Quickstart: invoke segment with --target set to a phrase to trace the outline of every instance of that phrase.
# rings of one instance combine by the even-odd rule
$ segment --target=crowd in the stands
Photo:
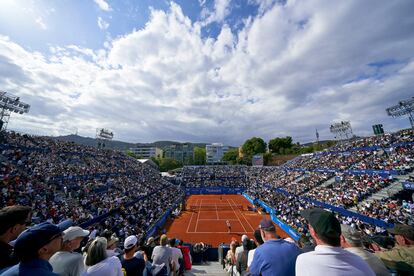
[[[337,180],[328,186],[324,187],[318,187],[311,190],[304,194],[304,196],[310,197],[338,206],[348,208],[358,204],[358,203],[372,194],[388,186],[393,181],[387,177],[383,177],[375,175],[360,175],[344,174],[346,175],[337,176]]]
[[[5,132],[0,147],[0,216],[0,261],[7,260],[7,265],[1,264],[0,269],[20,262],[16,269],[29,273],[31,268],[51,270],[46,263],[50,261],[55,272],[60,269],[66,254],[79,250],[82,240],[88,236],[89,242],[85,246],[84,255],[76,255],[79,264],[68,269],[77,268],[77,275],[102,275],[110,270],[113,275],[120,275],[132,268],[154,273],[160,269],[177,276],[184,271],[186,250],[182,247],[176,250],[176,240],[162,236],[158,248],[152,239],[142,244],[148,231],[166,211],[175,207],[184,197],[184,190],[162,179],[159,172],[120,152],[77,145],[73,143],[15,133]],[[306,237],[311,237],[318,244],[312,224],[311,217],[304,215],[304,211],[312,209],[314,205],[309,199],[327,203],[338,207],[349,208],[353,207],[361,214],[391,223],[401,223],[408,227],[413,227],[414,205],[412,201],[387,198],[380,201],[362,201],[371,195],[389,186],[396,180],[392,177],[368,174],[351,174],[339,172],[315,172],[314,169],[356,169],[397,170],[403,173],[411,172],[414,164],[414,145],[399,143],[414,142],[413,131],[402,131],[397,133],[354,140],[340,144],[322,153],[301,156],[284,167],[210,166],[184,166],[180,178],[185,187],[244,187],[251,198],[261,200],[275,210],[278,218]],[[364,236],[386,234],[385,229],[364,223],[355,217],[347,217],[336,214],[336,219]],[[95,219],[102,215],[109,215],[95,222],[89,230],[71,228],[62,234],[62,228],[53,224],[65,222],[69,218],[76,225]],[[235,265],[240,274],[250,266],[238,263],[237,246],[232,244],[230,257],[232,273]],[[7,206],[27,206],[11,219]],[[296,273],[305,271],[306,261],[302,259],[300,267],[296,262]],[[263,222],[261,235],[272,227],[268,222]],[[252,270],[264,275],[259,265],[252,262]],[[250,251],[252,246],[244,242],[239,251]],[[14,249],[8,242],[17,238],[13,255],[6,255]],[[290,254],[298,256],[302,251],[292,247]],[[405,241],[413,247],[414,239],[409,234]],[[32,224],[37,224],[19,236],[25,227]],[[390,269],[398,269],[384,261]],[[365,268],[366,275],[371,275],[370,270]],[[43,275],[55,275],[51,271]],[[366,147],[381,147],[372,150]],[[68,252],[60,255],[58,251]]]
[[[182,180],[183,185],[187,187],[212,187],[216,186],[229,187],[245,187],[248,183],[247,179],[248,173],[248,166],[230,166],[224,165],[220,166],[216,165],[214,166],[184,166],[184,167],[180,176]]]
[[[138,219],[147,221],[141,228],[146,227],[156,220],[162,212],[166,211],[171,203],[182,198],[183,194],[181,190],[162,179],[159,172],[146,164],[142,164],[120,152],[77,145],[73,143],[54,140],[47,138],[24,135],[6,131],[0,154],[1,165],[0,170],[0,207],[17,204],[31,206],[33,222],[50,221],[56,223],[69,218],[77,223],[81,223],[119,208],[123,209],[125,205],[141,197],[156,193],[148,204],[150,209],[144,211],[139,207],[129,206],[130,211],[129,216],[134,216]]]

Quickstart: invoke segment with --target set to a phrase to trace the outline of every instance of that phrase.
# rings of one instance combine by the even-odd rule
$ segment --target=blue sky
[[[371,125],[382,122],[387,132],[410,126],[407,118],[395,119],[386,116],[385,108],[413,96],[414,50],[414,1],[345,1],[311,0],[305,1],[243,0],[111,1],[107,0],[51,1],[1,0],[0,5],[0,89],[21,97],[32,106],[29,115],[13,115],[9,125],[10,129],[41,135],[64,135],[78,131],[79,135],[94,136],[96,128],[105,127],[113,130],[116,139],[132,142],[148,142],[166,139],[184,141],[222,142],[234,146],[255,135],[266,139],[289,134],[295,141],[308,142],[315,139],[315,127],[320,132],[320,139],[330,139],[329,126],[335,121],[350,120],[356,135],[368,135],[372,133]]]

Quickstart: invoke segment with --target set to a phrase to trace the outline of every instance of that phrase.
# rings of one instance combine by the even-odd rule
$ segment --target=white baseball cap
[[[64,236],[63,237],[63,241],[70,241],[76,238],[80,237],[84,237],[88,236],[90,232],[87,230],[85,230],[78,226],[72,226],[70,227],[64,231],[63,232]]]
[[[124,249],[129,249],[136,245],[138,240],[136,236],[134,235],[130,235],[132,236],[129,236],[125,239],[124,244]]]

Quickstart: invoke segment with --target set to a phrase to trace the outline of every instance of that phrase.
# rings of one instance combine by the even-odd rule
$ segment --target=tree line
[[[329,141],[322,143],[305,145],[300,145],[300,142],[294,143],[291,136],[284,137],[277,137],[270,140],[266,143],[261,137],[253,137],[246,140],[240,148],[231,148],[223,156],[222,161],[228,164],[237,165],[235,164],[246,165],[251,165],[253,155],[263,155],[264,165],[268,164],[271,159],[278,156],[289,155],[296,155],[318,151],[325,149],[334,145],[335,141]],[[185,164],[181,161],[166,157],[151,158],[159,167],[161,171],[169,171],[184,166],[182,165],[206,165],[206,148],[194,147],[194,155],[187,160],[185,160]],[[135,158],[140,158],[131,152],[127,152],[127,154]]]

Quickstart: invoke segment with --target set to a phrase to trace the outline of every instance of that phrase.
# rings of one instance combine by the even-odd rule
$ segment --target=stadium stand
[[[401,181],[402,174],[408,182],[413,181],[414,150],[414,134],[412,130],[405,130],[380,136],[355,139],[340,144],[321,152],[300,156],[280,167],[216,166],[185,166],[178,178],[182,180],[176,186],[162,178],[157,170],[117,151],[98,149],[50,139],[11,132],[4,133],[0,157],[0,207],[19,205],[30,206],[34,235],[40,235],[39,241],[53,241],[59,238],[60,228],[43,223],[64,224],[68,219],[90,232],[88,245],[83,244],[85,255],[91,254],[95,247],[100,250],[106,246],[106,258],[89,262],[93,264],[114,262],[118,268],[119,262],[110,257],[123,254],[122,244],[126,238],[132,235],[137,236],[136,248],[138,257],[149,261],[145,269],[154,273],[163,268],[151,262],[151,253],[155,246],[154,240],[146,242],[147,237],[158,234],[155,229],[184,198],[187,188],[224,187],[229,189],[238,188],[254,202],[258,202],[272,210],[272,215],[302,236],[295,243],[304,250],[314,238],[314,233],[302,211],[320,206],[334,211],[336,219],[342,224],[349,225],[366,238],[364,247],[382,252],[388,247],[391,251],[404,250],[413,257],[413,223],[414,204],[409,191],[403,191],[378,199],[372,199],[373,195],[385,191]],[[393,255],[378,254],[390,270],[402,275],[414,267],[410,261],[403,260],[405,266],[399,267],[391,260]],[[194,206],[189,209],[220,210],[222,206]],[[243,263],[241,272],[246,270],[245,261],[233,259],[233,265]],[[47,235],[43,236],[36,232],[38,227],[48,229]],[[29,232],[18,242],[19,246],[31,237]],[[98,236],[105,237],[106,241],[92,243]],[[244,246],[245,254],[256,246]],[[7,242],[14,236],[7,234]],[[43,249],[46,244],[35,244]],[[48,247],[47,252],[51,253],[54,248]],[[393,243],[387,241],[394,237]],[[168,254],[169,250],[160,249]]]

